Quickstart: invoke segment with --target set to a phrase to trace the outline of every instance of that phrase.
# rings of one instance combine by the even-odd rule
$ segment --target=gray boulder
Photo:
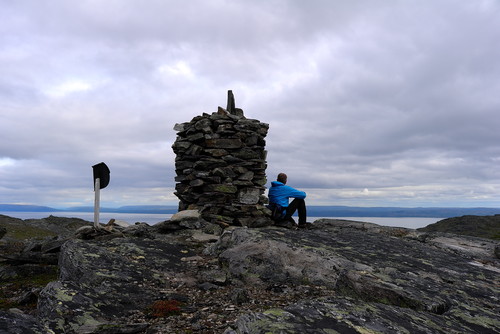
[[[60,276],[58,281],[50,283],[40,294],[38,311],[43,323],[57,333],[67,332],[72,333],[97,332],[104,327],[114,324],[115,319],[129,315],[138,310],[144,311],[154,300],[167,297],[161,292],[168,288],[166,277],[175,277],[185,264],[180,258],[195,255],[183,245],[171,240],[155,240],[136,238],[118,238],[104,242],[73,240],[64,244],[60,258]]]
[[[218,256],[233,278],[241,280],[247,284],[285,284],[322,286],[327,292],[319,299],[306,299],[302,302],[281,308],[266,310],[241,316],[229,333],[248,334],[275,332],[298,333],[362,333],[366,332],[389,333],[409,332],[414,333],[458,332],[477,333],[496,333],[500,331],[499,283],[500,263],[493,255],[495,247],[483,239],[455,236],[437,243],[435,236],[404,229],[386,228],[373,224],[323,220],[315,223],[315,229],[303,231],[269,229],[238,229],[224,234],[218,243],[212,246],[209,251]],[[450,248],[449,244],[465,244],[473,250]]]
[[[0,334],[44,334],[49,333],[48,329],[40,324],[36,318],[32,316],[16,312],[15,310],[9,311],[11,312],[0,311]]]

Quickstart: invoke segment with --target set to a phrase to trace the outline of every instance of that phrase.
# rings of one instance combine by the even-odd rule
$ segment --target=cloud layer
[[[174,204],[174,156],[170,147],[175,139],[173,125],[225,105],[227,89],[232,89],[246,116],[271,124],[267,139],[269,180],[282,170],[289,175],[289,184],[308,192],[309,204],[372,206],[500,206],[500,130],[500,48],[500,4],[495,1],[473,1],[442,0],[411,3],[400,1],[257,1],[116,1],[44,2],[24,0],[4,3],[0,18],[0,202],[38,204],[59,207],[93,204],[91,165],[103,161],[111,168],[111,183],[102,195],[103,206],[135,204]]]

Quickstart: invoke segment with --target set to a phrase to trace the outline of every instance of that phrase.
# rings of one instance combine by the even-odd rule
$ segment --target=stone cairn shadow
[[[174,125],[174,129],[177,133],[177,138],[172,147],[176,157],[175,161],[176,177],[175,195],[180,199],[179,210],[198,210],[206,221],[224,226],[234,225],[254,227],[271,225],[270,212],[266,207],[267,198],[264,194],[266,181],[266,160],[265,139],[270,125],[254,119],[247,119],[244,115],[243,110],[235,107],[233,91],[228,91],[227,109],[218,106],[218,111],[210,115],[206,113],[195,117],[189,122]]]

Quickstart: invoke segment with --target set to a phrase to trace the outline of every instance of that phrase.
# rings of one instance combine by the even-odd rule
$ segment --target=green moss
[[[277,317],[281,317],[288,313],[282,309],[278,309],[274,308],[275,309],[270,309],[263,312],[264,314],[268,315],[272,315]]]
[[[326,328],[327,329],[321,329],[325,332],[323,333],[330,334],[339,334],[339,332],[335,330]]]
[[[11,225],[7,227],[7,233],[4,237],[18,240],[31,239],[43,239],[48,237],[52,237],[56,236],[56,234],[46,229],[39,228],[27,225]]]
[[[461,319],[466,323],[470,323],[475,325],[493,329],[498,327],[498,320],[496,315],[491,313],[491,317],[484,315],[478,315],[479,311],[472,307],[467,307],[467,311],[463,310],[457,308],[452,310],[451,313],[457,318]],[[466,306],[465,304],[461,306]]]
[[[73,296],[77,293],[70,291],[66,291],[61,288],[56,290],[55,297],[56,299],[64,302],[68,302],[73,300]]]
[[[15,296],[16,292],[29,290],[35,288],[44,288],[49,282],[57,280],[58,274],[57,266],[46,266],[46,271],[47,272],[33,275],[27,275],[19,277],[15,277],[10,279],[2,280],[0,286],[0,309],[7,309],[15,307],[20,308],[36,308],[36,302],[32,305],[24,305],[24,307],[11,301],[11,298]]]
[[[111,279],[116,279],[117,276],[115,274],[111,274],[108,272],[109,273],[100,272],[96,272],[95,275],[100,277],[104,279],[108,278]]]

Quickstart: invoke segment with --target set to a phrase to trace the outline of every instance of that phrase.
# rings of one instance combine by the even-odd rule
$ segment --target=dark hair
[[[284,173],[279,173],[277,177],[277,181],[282,183],[285,184],[286,184],[287,180],[287,175]]]

